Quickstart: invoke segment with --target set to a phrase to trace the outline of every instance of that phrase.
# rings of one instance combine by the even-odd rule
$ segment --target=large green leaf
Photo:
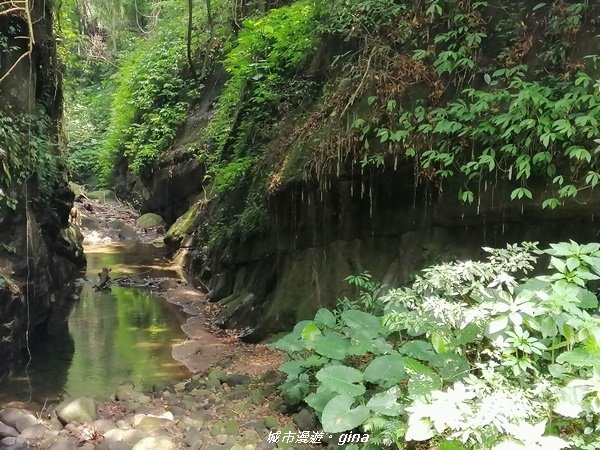
[[[438,450],[466,450],[466,448],[457,441],[444,441],[444,442],[440,444]]]
[[[453,346],[458,347],[470,343],[475,342],[478,338],[480,330],[476,324],[471,323],[464,328],[456,332],[456,337],[451,343]]]
[[[417,397],[429,395],[433,391],[440,390],[442,386],[442,382],[441,378],[437,375],[420,375],[413,377],[409,380],[408,387],[409,394],[413,397]]]
[[[405,368],[409,374],[421,374],[432,375],[436,373],[432,369],[418,361],[412,358],[408,357],[403,357],[402,359]]]
[[[316,373],[316,378],[322,383],[325,388],[337,393],[349,395],[354,397],[364,394],[366,390],[362,383],[363,379],[363,374],[358,370],[351,367],[340,365],[324,367]]]
[[[304,320],[299,322],[295,325],[291,334],[293,334],[298,338],[300,338],[305,326],[313,322],[309,320]]]
[[[400,389],[397,387],[393,387],[384,392],[376,394],[369,400],[366,406],[372,411],[381,414],[393,417],[401,415],[405,408],[397,402],[398,398],[402,394]]]
[[[560,389],[558,396],[558,401],[553,410],[557,413],[563,416],[573,418],[577,418],[584,412],[583,403],[585,396],[590,392],[591,388],[587,380],[573,380],[566,386]]]
[[[435,352],[432,345],[428,342],[420,340],[414,340],[405,344],[399,348],[399,352],[406,355],[419,360],[424,361],[429,361],[436,356]]]
[[[371,342],[371,352],[376,355],[391,353],[393,349],[392,345],[384,338],[380,337]]]
[[[598,299],[596,295],[592,292],[586,289],[579,288],[579,292],[578,296],[579,300],[579,306],[582,308],[587,309],[598,308]]]
[[[345,358],[348,354],[348,349],[350,345],[350,340],[343,335],[337,332],[329,330],[326,330],[322,336],[317,336],[314,340],[312,345],[314,350],[321,355],[325,356],[332,359],[341,360]]]
[[[280,365],[279,368],[280,371],[287,374],[289,378],[297,378],[304,370],[303,364],[304,360],[294,360],[292,361],[288,361]]]
[[[398,354],[380,356],[371,361],[364,371],[364,379],[371,383],[375,383],[383,387],[389,387],[408,377],[404,365],[403,358]]]
[[[299,352],[306,349],[306,343],[300,339],[297,335],[291,333],[286,335],[269,346],[271,347],[284,352],[288,353],[292,353]]]
[[[373,348],[373,341],[374,335],[365,335],[364,333],[353,331],[350,335],[351,343],[348,349],[348,355],[355,356],[359,356],[364,355],[371,352]]]
[[[307,374],[301,374],[298,378],[293,380],[289,380],[283,383],[280,388],[286,401],[291,404],[295,404],[299,403],[304,399],[308,392],[309,388],[309,378]]]
[[[320,386],[317,392],[309,394],[305,399],[305,402],[316,411],[319,416],[323,412],[324,408],[330,400],[338,394]]]
[[[314,322],[309,322],[303,329],[301,336],[302,340],[306,341],[310,345],[316,339],[322,335],[320,330]]]
[[[429,395],[433,391],[440,390],[442,386],[442,380],[439,375],[438,375],[433,372],[430,374],[416,374],[411,377],[408,384],[408,389],[409,393],[412,397],[416,397]]]
[[[335,327],[336,323],[336,318],[333,312],[325,308],[321,308],[317,312],[315,316],[314,321],[319,326],[331,328]]]
[[[571,351],[564,352],[556,358],[556,363],[567,363],[577,367],[581,367],[600,366],[600,354],[595,353],[591,353],[585,349],[581,348],[578,348]]]
[[[338,395],[330,400],[324,408],[321,421],[323,426],[323,430],[328,433],[338,433],[351,430],[361,425],[366,420],[369,415],[369,409],[365,406],[360,405],[355,408],[351,408],[354,400],[351,396],[345,395]]]
[[[326,364],[329,360],[328,358],[322,356],[316,355],[311,355],[311,356],[305,359],[299,361],[301,362],[303,367],[309,368],[314,367],[320,367]]]
[[[347,310],[342,313],[341,316],[346,325],[354,330],[376,337],[383,329],[380,318],[365,312],[357,310]]]
[[[430,420],[423,418],[417,416],[411,415],[408,421],[408,426],[405,438],[408,441],[423,441],[428,440],[435,436],[435,430],[434,430]]]

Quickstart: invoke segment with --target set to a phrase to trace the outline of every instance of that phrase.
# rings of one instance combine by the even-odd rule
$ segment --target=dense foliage
[[[36,200],[43,202],[47,200],[57,182],[63,178],[59,166],[60,162],[57,156],[56,145],[50,139],[50,119],[41,111],[37,114],[24,114],[10,115],[0,111],[0,207],[16,208],[19,199],[28,182],[36,181],[37,191]]]
[[[485,261],[459,261],[431,266],[417,275],[411,285],[385,292],[367,275],[349,278],[364,291],[357,301],[344,300],[336,311],[320,309],[313,320],[300,322],[290,334],[275,343],[274,347],[284,351],[290,359],[279,368],[289,376],[281,388],[290,403],[304,402],[315,410],[326,432],[335,433],[361,428],[371,434],[369,448],[403,448],[407,441],[428,442],[428,448],[440,445],[439,449],[534,449],[547,450],[567,448],[592,449],[600,445],[598,381],[600,366],[600,321],[597,298],[590,285],[600,278],[600,244],[581,245],[571,242],[555,244],[540,252],[533,243],[509,246],[505,249],[483,248],[489,255]],[[542,275],[532,276],[531,272],[549,259],[549,269]]]
[[[186,25],[187,9],[179,2],[170,1],[106,2],[73,0],[61,3],[57,24],[62,44],[60,51],[66,73],[66,127],[71,171],[80,182],[107,184],[111,179],[119,162],[123,158],[132,173],[138,174],[143,167],[149,165],[168,147],[186,116],[190,105],[197,97],[202,86],[201,80],[191,77],[186,62]],[[221,33],[219,15],[214,18],[216,28],[212,34],[206,31],[206,16],[200,14],[193,24],[195,31],[192,51],[208,58],[212,57],[213,49],[208,45],[210,40]],[[226,2],[215,2],[222,7]]]
[[[170,23],[160,28],[155,36],[140,43],[137,48],[125,57],[121,65],[117,80],[117,86],[112,101],[111,115],[103,150],[102,173],[105,181],[112,173],[117,151],[129,158],[131,170],[136,173],[146,164],[152,162],[174,137],[178,127],[185,119],[189,103],[186,99],[194,97],[194,84],[186,85],[182,75],[181,66],[185,56],[185,47],[184,30]]]
[[[102,152],[101,163],[93,165],[106,182],[120,159],[124,157],[133,173],[153,164],[167,150],[201,91],[208,62],[221,61],[230,77],[218,100],[208,127],[197,141],[189,143],[186,151],[205,162],[215,196],[240,188],[246,198],[243,209],[230,212],[227,228],[236,228],[237,218],[262,208],[263,198],[297,177],[316,178],[326,188],[327,179],[353,167],[375,172],[407,163],[414,167],[415,183],[432,183],[442,190],[445,179],[454,178],[460,188],[455,194],[465,203],[474,203],[487,189],[493,190],[499,177],[508,180],[510,200],[533,200],[551,209],[594,188],[600,180],[597,164],[598,104],[600,88],[596,82],[595,7],[586,1],[490,4],[486,1],[426,0],[415,2],[372,0],[297,1],[265,11],[260,8],[243,9],[247,19],[240,23],[240,10],[226,1],[212,2],[213,17],[197,7],[193,31],[193,56],[203,69],[198,79],[192,78],[186,52],[186,7],[172,2],[140,2],[137,12],[124,0],[110,8],[88,1],[95,18],[63,14],[62,23],[86,29],[96,20],[100,27],[85,40],[65,32],[66,40],[88,63],[72,62],[79,73],[98,76],[98,60],[109,59],[117,86],[115,91],[96,89],[81,104],[95,103],[94,95],[111,95],[110,118],[89,117],[88,123],[97,128],[84,141],[76,137],[74,170],[87,170]],[[320,59],[327,45],[332,49],[327,73],[310,73],[327,68]],[[581,40],[589,40],[591,45],[575,46]],[[97,137],[106,130],[106,140]]]

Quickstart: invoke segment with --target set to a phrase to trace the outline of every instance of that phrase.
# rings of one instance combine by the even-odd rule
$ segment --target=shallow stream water
[[[108,398],[114,393],[117,386],[127,380],[144,389],[189,376],[189,370],[172,358],[172,346],[186,339],[181,327],[186,318],[178,306],[170,304],[146,289],[115,286],[96,293],[93,288],[102,267],[111,267],[111,278],[129,276],[137,278],[152,277],[179,277],[175,268],[169,266],[153,246],[137,244],[129,247],[115,244],[89,246],[85,249],[88,263],[83,284],[78,290],[80,298],[71,302],[67,325],[53,331],[37,333],[30,344],[31,358],[30,364],[13,377],[0,385],[0,405],[27,403],[34,405],[58,401],[61,397],[86,395],[98,398]]]

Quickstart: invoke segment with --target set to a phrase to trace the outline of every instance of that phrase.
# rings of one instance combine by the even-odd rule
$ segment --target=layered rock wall
[[[66,301],[65,284],[77,268],[85,264],[79,230],[69,224],[68,218],[74,197],[67,184],[65,168],[58,142],[62,104],[61,83],[56,56],[56,44],[52,29],[53,19],[52,2],[35,0],[30,2],[33,31],[33,48],[30,55],[18,60],[27,50],[28,25],[25,14],[19,13],[0,15],[0,32],[4,45],[0,50],[0,74],[7,75],[0,85],[0,106],[2,113],[10,117],[39,114],[49,124],[43,138],[50,142],[48,159],[52,159],[56,172],[48,194],[40,192],[39,178],[35,167],[25,180],[18,182],[20,170],[28,170],[26,162],[30,148],[15,149],[7,139],[14,138],[3,134],[0,140],[0,148],[11,148],[18,156],[12,160],[14,186],[9,194],[15,197],[16,205],[3,203],[0,207],[0,362],[0,378],[7,375],[22,358],[29,339],[33,338],[36,327],[46,324],[54,312],[60,311],[63,317],[59,321],[65,326],[64,308]],[[16,168],[15,159],[23,164]]]

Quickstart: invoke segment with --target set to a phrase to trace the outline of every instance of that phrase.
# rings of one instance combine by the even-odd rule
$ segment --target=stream
[[[106,290],[97,292],[93,288],[102,267],[111,267],[110,278],[125,276],[144,278],[180,278],[176,268],[171,266],[153,246],[138,244],[127,246],[122,244],[90,245],[85,248],[88,263],[85,278],[80,280],[79,300],[67,300],[72,303],[68,318],[68,327],[60,327],[58,332],[37,333],[30,344],[31,360],[28,366],[0,386],[0,405],[29,403],[33,406],[56,401],[62,397],[86,395],[101,399],[111,397],[118,385],[125,381],[131,381],[140,388],[147,389],[189,377],[190,373],[183,365],[173,359],[172,346],[187,339],[181,327],[187,318],[180,307],[169,303],[147,289],[113,286]]]

